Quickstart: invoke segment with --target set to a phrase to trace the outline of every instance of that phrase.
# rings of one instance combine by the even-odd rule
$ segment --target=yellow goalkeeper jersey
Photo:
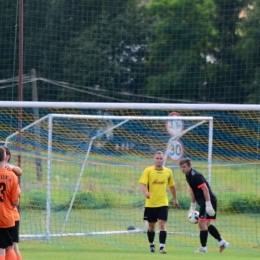
[[[148,185],[147,186],[147,188],[150,194],[150,199],[146,199],[145,207],[155,207],[168,206],[169,202],[168,201],[167,190],[167,186],[171,187],[175,185],[172,172],[170,168],[163,167],[163,170],[156,170],[154,166],[146,168],[143,172],[142,175],[139,181],[139,183]]]

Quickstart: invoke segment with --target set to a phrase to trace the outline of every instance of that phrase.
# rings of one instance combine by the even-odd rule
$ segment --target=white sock
[[[160,244],[160,247],[165,247],[165,244]]]
[[[221,245],[225,243],[226,242],[223,238],[219,243]]]

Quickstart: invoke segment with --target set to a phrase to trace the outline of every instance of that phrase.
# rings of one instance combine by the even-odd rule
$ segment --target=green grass
[[[52,237],[51,242],[60,244],[73,245],[84,245],[95,246],[99,245],[99,248],[123,248],[124,250],[128,248],[143,247],[147,247],[147,239],[145,233],[136,234],[104,235],[91,235],[91,232],[110,231],[126,231],[127,227],[132,225],[139,229],[145,226],[142,217],[143,210],[139,209],[125,208],[106,208],[97,210],[92,209],[78,210],[73,210],[71,214],[65,230],[67,232],[86,233],[90,235],[84,236]],[[258,214],[240,214],[220,213],[217,218],[215,225],[219,230],[222,236],[233,246],[244,248],[252,249],[258,245],[259,237],[258,232],[260,225],[260,220]],[[182,210],[170,209],[167,225],[167,229],[169,232],[167,239],[167,244],[170,248],[191,246],[196,247],[199,245],[199,233],[197,225],[190,224],[187,219],[187,210]],[[22,214],[21,228],[20,230],[21,234],[26,234],[30,233],[39,234],[45,234],[45,225],[44,212],[32,210]],[[52,234],[60,234],[65,217],[66,211],[60,211],[56,212],[52,212],[51,221],[51,230]],[[209,247],[217,247],[217,242],[210,236],[208,242]],[[155,242],[158,242],[158,235],[156,235]],[[29,225],[29,231],[27,230]]]
[[[86,168],[82,177],[76,199],[80,199],[72,209],[65,230],[67,232],[89,233],[90,232],[126,230],[128,226],[132,225],[138,228],[143,228],[144,224],[142,219],[144,199],[138,183],[143,168],[139,165],[135,167],[125,166],[126,167],[101,164],[96,164],[92,162]],[[260,181],[260,167],[256,165],[226,166],[213,164],[211,180],[211,185],[219,200],[218,215],[216,225],[222,234],[233,246],[253,249],[260,240],[260,217],[254,211],[254,205],[260,205],[260,194],[259,189]],[[37,181],[34,161],[28,160],[22,164],[24,175],[21,180],[22,187],[21,204],[21,235],[30,234],[46,234],[46,192],[47,179],[46,174],[47,163],[43,160],[43,183]],[[52,209],[50,222],[52,234],[60,234],[69,205],[81,170],[81,165],[69,162],[53,160],[52,171],[52,198],[51,205]],[[198,245],[198,228],[187,223],[187,210],[190,204],[190,199],[188,193],[188,185],[180,169],[176,169],[174,173],[177,190],[179,197],[180,209],[170,209],[167,229],[172,232],[177,232],[178,236],[170,235],[167,240],[169,251],[174,250],[180,246],[184,251],[193,252]],[[70,249],[70,245],[88,246],[91,253],[93,245],[97,251],[107,248],[120,254],[120,247],[125,251],[143,252],[147,252],[146,236],[140,235],[136,236],[128,235],[124,236],[108,236],[70,237],[63,239],[55,238],[50,241],[59,244],[58,249],[62,244],[62,240]],[[207,169],[205,164],[194,164],[194,168],[200,171],[206,176]],[[252,199],[249,213],[245,208],[250,202],[245,199]],[[210,247],[217,246],[212,239],[208,242]],[[95,206],[96,201],[100,205],[104,205],[103,209]],[[132,155],[125,158],[130,161],[135,159]],[[106,157],[113,162],[114,158]],[[95,159],[102,160],[101,156]],[[186,251],[187,246],[192,246]],[[242,214],[236,212],[248,212]],[[236,203],[235,207],[230,204]],[[98,240],[103,239],[101,244]]]
[[[227,248],[222,254],[218,253],[218,249],[215,247],[208,247],[208,253],[204,254],[194,252],[196,248],[194,247],[167,247],[168,254],[164,255],[161,255],[157,252],[153,254],[149,253],[146,246],[142,247],[124,248],[119,248],[103,247],[91,245],[77,246],[60,245],[47,243],[31,242],[21,242],[19,246],[22,257],[27,260],[43,259],[54,260],[60,259],[64,260],[68,260],[72,259],[75,260],[90,259],[94,260],[113,259],[135,260],[152,259],[176,259],[181,260],[200,259],[211,259],[213,260],[222,259],[220,260],[259,259],[260,249],[253,249],[249,250],[236,248]]]

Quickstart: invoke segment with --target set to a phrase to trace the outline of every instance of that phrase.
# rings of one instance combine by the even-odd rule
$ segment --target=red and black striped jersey
[[[195,199],[197,202],[201,201],[205,201],[203,190],[200,188],[202,187],[205,185],[206,185],[209,191],[211,201],[215,201],[217,200],[215,195],[212,190],[210,186],[202,174],[192,169],[188,175],[186,175],[186,180],[188,183],[194,194],[195,198]]]

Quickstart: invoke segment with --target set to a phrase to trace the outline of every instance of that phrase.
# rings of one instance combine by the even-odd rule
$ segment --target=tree
[[[239,39],[236,33],[239,19],[239,14],[242,9],[249,1],[244,0],[219,0],[215,1],[201,0],[185,0],[181,1],[175,0],[153,0],[150,6],[150,12],[158,17],[158,22],[156,27],[157,39],[154,43],[150,45],[151,51],[150,63],[153,75],[148,78],[148,93],[160,96],[167,96],[178,102],[194,101],[201,102],[242,103],[245,101],[245,93],[243,85],[241,84],[246,76],[243,71],[244,65],[243,61],[234,51],[238,43]]]
[[[243,15],[241,20],[238,26],[237,32],[240,37],[240,40],[235,50],[237,55],[242,58],[245,63],[245,75],[248,75],[244,79],[242,83],[247,93],[246,99],[246,103],[250,103],[259,104],[260,102],[260,46],[260,41],[259,43],[260,35],[259,27],[260,7],[260,0],[253,0],[249,2],[241,11]]]
[[[133,3],[133,0],[115,0],[111,1],[103,0],[58,0],[54,1],[34,0],[28,0],[25,4],[25,49],[24,53],[25,59],[25,63],[24,70],[29,72],[32,68],[36,69],[38,75],[52,79],[62,81],[78,78],[71,73],[79,73],[75,71],[64,70],[64,57],[75,51],[69,48],[74,47],[79,47],[73,43],[79,42],[85,32],[93,30],[93,28],[97,28],[97,24],[100,24],[100,14],[106,14],[109,18],[121,16],[129,2]],[[41,100],[62,100],[66,91],[62,88],[56,87],[49,88],[47,84],[39,82],[38,87]],[[73,91],[73,95],[66,96],[75,101],[82,98],[81,93]],[[99,75],[99,71],[104,67],[96,68],[96,74]],[[96,46],[92,45],[93,49],[91,52],[95,51]],[[80,85],[83,81],[74,81]],[[81,54],[79,53],[79,60],[81,60]],[[100,34],[96,37],[102,37]],[[111,20],[107,20],[108,24]]]
[[[64,51],[63,57],[65,79],[74,85],[90,87],[86,89],[90,95],[81,93],[81,100],[90,101],[124,101],[124,95],[130,95],[130,100],[127,96],[127,101],[131,100],[131,95],[140,93],[145,85],[146,75],[146,62],[148,55],[147,48],[148,44],[152,39],[152,21],[148,19],[145,13],[145,8],[142,6],[136,6],[135,1],[131,1],[124,11],[116,15],[110,13],[106,11],[99,15],[97,22],[90,27],[83,30],[79,37],[71,40],[70,44]],[[69,101],[73,98],[71,92],[64,93]]]
[[[153,74],[148,79],[148,93],[153,95],[164,96],[174,99],[191,100],[198,100],[203,99],[200,92],[201,87],[204,85],[206,79],[205,70],[205,57],[208,52],[211,51],[214,45],[212,42],[216,34],[213,24],[213,19],[215,15],[215,6],[212,1],[190,0],[176,1],[178,0],[154,0],[149,8],[151,14],[158,16],[158,22],[156,26],[157,38],[155,42],[150,45],[151,53],[149,62],[153,70]]]
[[[247,0],[216,0],[216,17],[214,20],[214,26],[217,32],[217,36],[215,39],[215,45],[213,50],[209,54],[212,62],[206,62],[206,83],[204,86],[204,92],[207,101],[225,103],[245,103],[246,92],[242,83],[246,77],[244,63],[239,55],[237,55],[235,51],[236,47],[239,42],[239,38],[237,34],[237,25],[239,21],[239,15],[248,2]]]
[[[17,27],[18,21],[18,17],[16,17],[17,1],[11,0],[9,1],[2,1],[0,11],[1,22],[0,31],[0,58],[1,62],[0,63],[0,79],[12,78],[13,76],[17,76],[18,72],[18,32]],[[1,88],[1,100],[15,100],[18,95],[17,87],[10,84],[4,84],[4,86],[8,85],[8,87]]]

